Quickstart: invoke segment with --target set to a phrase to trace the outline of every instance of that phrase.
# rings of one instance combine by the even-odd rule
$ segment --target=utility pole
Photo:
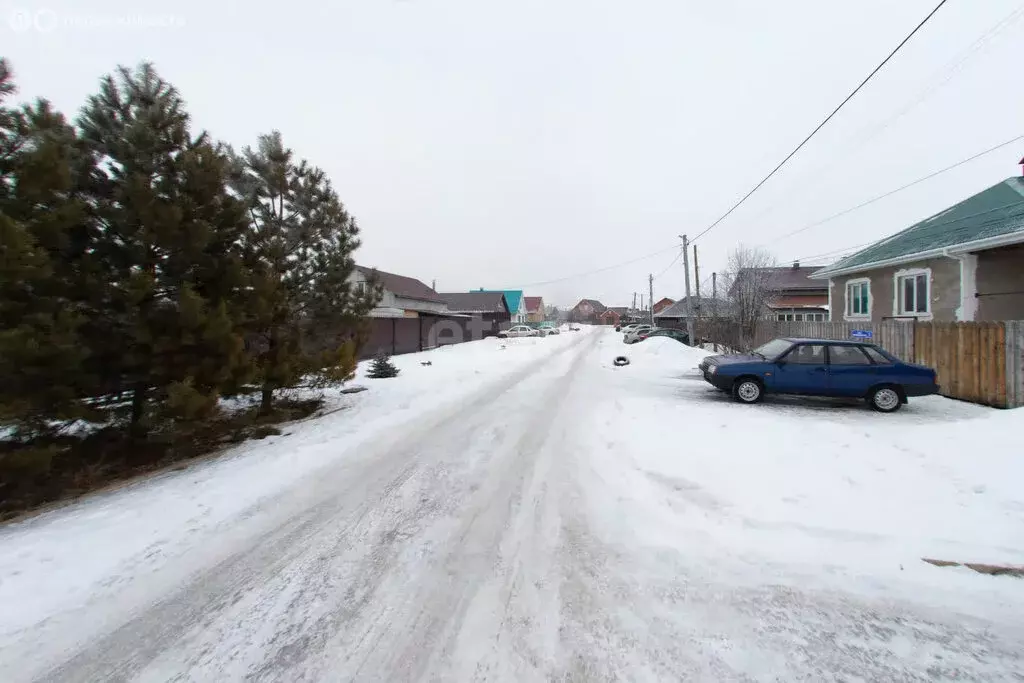
[[[650,315],[649,317],[651,326],[654,326],[653,296],[653,274],[649,274],[649,297]]]
[[[679,235],[683,241],[683,254],[685,281],[685,292],[687,303],[686,307],[687,319],[687,333],[689,337],[691,345],[696,343],[694,327],[692,300],[690,294],[689,260],[688,255],[689,247],[689,243],[686,235]]]
[[[700,331],[700,325],[699,324],[702,313],[702,302],[700,294],[700,280],[697,245],[693,245],[694,271],[695,296],[697,302],[696,311],[695,332],[699,337]],[[694,340],[693,335],[690,340]]]
[[[640,309],[641,313],[644,308],[644,296],[642,292],[640,295]]]
[[[712,314],[714,318],[714,328],[716,332],[715,339],[713,340],[714,346],[714,352],[718,353],[717,344],[717,340],[719,327],[717,319],[717,272],[712,272]]]
[[[699,316],[700,296],[700,282],[698,258],[697,246],[693,245],[694,267],[694,279],[696,290],[696,297],[698,301],[698,314]]]
[[[638,309],[636,309],[637,299],[637,292],[634,292],[633,295],[632,311],[634,312]]]

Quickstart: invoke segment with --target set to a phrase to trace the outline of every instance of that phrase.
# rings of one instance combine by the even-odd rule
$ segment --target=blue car
[[[729,392],[740,402],[751,404],[759,402],[768,393],[833,397],[864,398],[873,409],[882,412],[894,412],[907,402],[908,397],[936,394],[939,390],[934,369],[901,361],[874,344],[860,342],[794,338],[779,338],[771,341],[754,350],[750,355],[719,355],[705,358],[699,366],[705,380],[719,389]]]

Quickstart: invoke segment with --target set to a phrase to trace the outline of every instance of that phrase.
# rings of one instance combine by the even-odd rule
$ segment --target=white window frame
[[[856,278],[847,280],[844,285],[844,320],[850,321],[871,320],[873,311],[873,297],[871,289],[871,278],[863,277],[865,278]],[[867,313],[852,313],[852,302],[849,295],[851,286],[865,284],[867,287],[867,298],[868,308]]]
[[[913,268],[896,271],[893,276],[893,316],[900,318],[912,318],[925,321],[933,319],[931,296],[932,277],[930,268]],[[905,279],[916,278],[921,275],[925,275],[926,285],[926,295],[925,300],[927,308],[926,312],[919,312],[913,311],[909,312],[903,311],[903,297],[902,284]],[[915,304],[917,296],[916,285],[915,285]]]

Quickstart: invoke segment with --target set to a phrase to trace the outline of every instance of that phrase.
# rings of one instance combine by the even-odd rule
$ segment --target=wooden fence
[[[936,369],[942,395],[991,406],[1006,408],[1024,406],[1024,321],[949,323],[890,321],[875,323],[759,321],[752,330],[743,330],[734,320],[700,320],[696,336],[737,351],[748,350],[777,337],[799,337],[842,340],[854,338],[853,331],[870,333],[870,340],[903,360],[928,366]]]

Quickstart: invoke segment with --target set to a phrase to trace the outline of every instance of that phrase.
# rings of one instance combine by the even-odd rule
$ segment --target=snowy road
[[[431,369],[404,357],[403,375],[356,397],[348,409],[296,427],[292,434],[245,446],[234,455],[36,518],[0,531],[0,681],[364,681],[923,680],[953,677],[980,680],[1020,680],[1024,671],[1024,581],[932,567],[916,561],[925,552],[968,554],[970,559],[1022,560],[1024,504],[1008,460],[994,459],[968,471],[951,459],[924,460],[913,431],[934,424],[989,424],[988,411],[936,398],[887,419],[862,410],[787,403],[750,408],[726,403],[692,374],[694,351],[662,345],[631,349],[634,364],[622,370],[610,366],[621,347],[613,335],[596,331],[506,345],[489,341],[433,352]],[[836,442],[836,455],[805,452],[825,438]],[[850,455],[872,440],[885,443],[872,457]],[[789,447],[771,448],[781,426]]]

